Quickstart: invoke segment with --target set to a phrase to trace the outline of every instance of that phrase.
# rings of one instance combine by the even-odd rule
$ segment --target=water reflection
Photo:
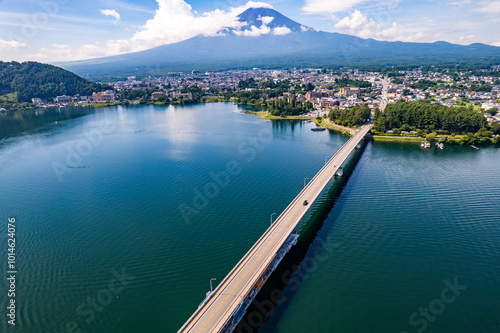
[[[55,108],[45,109],[27,110],[11,112],[0,115],[0,139],[16,136],[24,132],[30,132],[41,128],[44,126],[58,122],[78,118],[84,116],[92,112],[92,109],[88,107],[68,107],[64,108]]]

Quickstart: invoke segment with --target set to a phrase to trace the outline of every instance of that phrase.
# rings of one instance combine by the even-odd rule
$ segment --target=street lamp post
[[[273,215],[277,214],[276,213],[272,213],[270,217],[271,226],[273,223]]]
[[[327,162],[327,160],[329,157],[330,156],[326,156],[325,159],[325,166]]]
[[[304,189],[306,186],[306,182],[308,179],[309,178],[305,178],[304,181]]]
[[[211,295],[213,292],[212,281],[216,280],[216,278],[212,278],[210,281],[210,289],[211,287],[210,291]]]

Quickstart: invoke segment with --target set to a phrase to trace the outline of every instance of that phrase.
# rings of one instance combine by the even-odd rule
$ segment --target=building
[[[68,96],[64,95],[62,96],[57,96],[55,99],[56,102],[59,103],[67,103],[72,102],[72,98]]]
[[[341,88],[339,92],[342,95],[347,96],[354,95],[358,95],[360,92],[360,88],[358,87],[344,87],[346,88]]]
[[[111,90],[106,90],[108,91],[96,93],[94,92],[92,96],[93,100],[97,102],[104,102],[115,101],[116,99],[116,94],[115,92]]]
[[[314,99],[321,98],[323,97],[323,95],[322,93],[314,92],[309,92],[307,93],[306,93],[305,97],[307,101],[310,101]]]
[[[102,101],[114,101],[116,100],[116,96],[115,92],[111,90],[106,90],[102,95]]]
[[[500,107],[500,103],[489,102],[487,103],[483,103],[482,105],[482,109],[486,110],[493,109],[499,109]]]
[[[32,98],[32,103],[36,106],[38,106],[42,104],[42,100],[39,98]]]
[[[169,95],[173,98],[181,98],[192,99],[192,93],[183,93],[177,92],[173,92]]]
[[[163,92],[153,92],[151,96],[152,99],[158,99],[160,97],[165,95],[165,93]]]

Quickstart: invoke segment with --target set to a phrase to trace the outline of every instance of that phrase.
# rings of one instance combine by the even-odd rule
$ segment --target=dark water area
[[[176,332],[204,298],[213,277],[218,284],[268,227],[271,213],[280,213],[324,164],[348,139],[334,132],[312,132],[313,123],[261,120],[229,102],[178,107],[116,107],[88,110],[81,114],[30,116],[0,126],[0,256],[7,258],[8,218],[16,217],[16,327],[7,324],[7,310],[3,310],[0,332],[94,332]],[[282,297],[258,332],[416,332],[425,328],[426,332],[500,332],[500,149],[488,148],[477,150],[467,147],[421,150],[419,145],[369,142],[352,167],[352,173],[345,182],[332,182],[300,224],[301,241],[279,269],[283,274],[287,262],[296,266],[283,284],[278,275],[266,290],[278,289]],[[242,171],[225,182],[216,181],[235,162]],[[5,296],[9,286],[2,277],[0,291]],[[1,308],[7,309],[7,297],[2,296]],[[420,308],[429,308],[428,316],[420,314]],[[450,292],[449,284],[460,288]]]

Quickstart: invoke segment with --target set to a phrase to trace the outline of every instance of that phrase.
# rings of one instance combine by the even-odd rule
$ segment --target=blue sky
[[[0,60],[8,61],[13,60],[19,61],[32,60],[46,62],[85,59],[142,50],[161,45],[180,41],[200,34],[215,36],[222,26],[237,27],[236,15],[249,7],[270,6],[299,23],[319,30],[351,34],[364,38],[374,38],[379,40],[417,42],[432,42],[440,40],[461,44],[482,43],[500,46],[500,1],[477,0],[270,0],[264,3],[250,3],[246,0],[223,0],[211,1],[189,0],[150,0],[144,1],[122,0],[87,1],[51,0],[0,0]]]

